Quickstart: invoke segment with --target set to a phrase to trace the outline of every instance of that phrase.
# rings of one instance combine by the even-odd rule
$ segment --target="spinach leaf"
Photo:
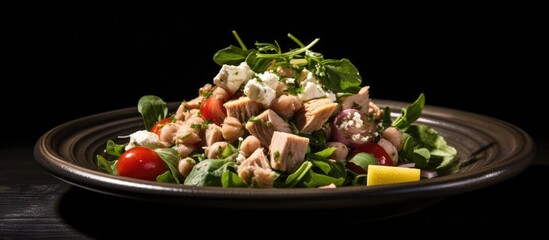
[[[370,164],[377,165],[378,164],[377,160],[373,155],[368,153],[360,152],[354,156],[348,161],[351,163],[353,163],[358,166],[366,170],[368,167],[368,165],[372,165]]]
[[[178,164],[181,158],[180,154],[174,149],[172,148],[159,148],[154,151],[161,157],[161,158],[165,163],[168,168],[171,175],[173,179],[172,180],[179,184],[182,181],[183,177],[179,172],[178,168]],[[164,179],[166,178],[161,178]]]
[[[334,147],[329,147],[321,151],[315,153],[315,155],[323,158],[327,158],[332,154],[333,154],[334,151],[338,149]]]
[[[146,130],[150,131],[155,124],[159,121],[165,118],[168,114],[168,108],[166,103],[159,97],[152,95],[145,95],[140,98],[138,102],[138,111],[142,116]]]
[[[401,130],[404,130],[420,117],[425,103],[425,97],[423,93],[421,93],[419,97],[411,104],[405,108],[401,109],[401,114],[398,118],[393,121],[392,126],[397,128]]]
[[[223,186],[222,181],[222,177],[225,171],[229,171],[236,172],[237,166],[235,162],[230,160],[214,159],[205,159],[194,166],[189,174],[184,181],[184,185],[203,186]]]
[[[237,173],[230,171],[224,171],[221,177],[221,181],[222,187],[226,188],[231,187],[248,187],[248,186],[243,179],[239,177]]]
[[[258,58],[257,55],[257,51],[255,50],[251,50],[250,54],[247,56],[245,60],[248,65],[254,72],[259,73],[266,71],[275,61],[273,59],[265,58]]]
[[[166,170],[163,174],[157,176],[156,180],[157,182],[172,183],[177,183],[177,181],[173,176],[170,170]]]
[[[220,50],[215,53],[213,57],[214,62],[221,66],[224,64],[231,65],[238,65],[242,62],[246,60],[246,59],[250,54],[251,50],[244,50],[236,46],[232,45],[230,45],[230,46]]]
[[[317,65],[312,69],[314,74],[320,77],[322,84],[327,88],[333,92],[337,92],[358,93],[362,80],[358,70],[349,60],[344,58],[340,60],[328,59],[324,60]]]

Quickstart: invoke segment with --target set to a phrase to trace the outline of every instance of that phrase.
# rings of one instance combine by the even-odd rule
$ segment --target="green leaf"
[[[273,59],[265,58],[258,58],[257,56],[257,52],[256,50],[252,50],[245,60],[248,65],[254,72],[258,73],[262,73],[266,71],[271,65],[273,63]]]
[[[337,148],[333,147],[329,147],[321,151],[315,153],[315,155],[320,157],[327,158],[332,155],[335,150],[337,150]]]
[[[170,173],[171,173],[173,179],[176,183],[180,184],[183,177],[179,172],[178,168],[178,164],[181,158],[180,154],[174,149],[172,148],[159,148],[155,150],[155,151],[161,158],[165,163],[168,168]]]
[[[194,166],[193,168],[185,180],[183,185],[204,186],[222,186],[222,182],[221,179],[225,171],[231,171],[236,172],[237,166],[235,162],[229,160],[213,159],[205,159]]]
[[[285,182],[286,186],[290,188],[295,186],[306,174],[311,168],[312,167],[312,163],[308,161],[304,161],[301,165],[295,172],[291,174],[287,177]]]
[[[121,156],[125,151],[125,146],[127,146],[123,144],[121,145],[117,144],[112,140],[108,140],[106,146],[106,153],[117,158]]]
[[[152,95],[145,95],[140,98],[138,102],[138,111],[142,116],[146,130],[150,131],[155,124],[159,121],[167,117],[168,113],[168,108],[166,103],[159,97]]]
[[[170,170],[166,170],[163,174],[157,176],[156,180],[157,182],[172,183],[177,183],[176,178],[175,180]]]
[[[242,62],[246,60],[251,51],[249,50],[244,50],[236,46],[232,45],[230,45],[230,46],[220,50],[215,53],[213,57],[214,62],[221,66],[224,64],[231,65],[238,65]]]
[[[459,169],[459,165],[454,159],[457,154],[457,150],[453,147],[448,145],[442,136],[434,129],[426,125],[420,124],[409,126],[403,134],[404,138],[403,150],[401,152],[400,156],[409,161],[415,162],[417,168],[432,170],[436,170],[439,175],[443,175],[453,173]]]
[[[100,155],[96,155],[97,162],[97,166],[101,169],[110,174],[114,175],[118,175],[117,168],[116,168],[118,161],[116,160],[111,161],[107,160],[102,156]]]
[[[317,75],[320,79],[322,84],[327,88],[333,92],[337,92],[358,93],[362,80],[358,70],[349,60],[344,58],[340,60],[328,59],[324,60],[318,65],[313,68],[313,73]]]
[[[345,181],[344,177],[339,178],[335,178],[327,175],[319,174],[311,171],[310,170],[303,180],[302,183],[305,187],[312,188],[330,185],[331,184],[333,184],[338,187],[343,185]]]
[[[401,114],[398,118],[393,121],[392,126],[397,128],[401,130],[404,130],[420,117],[425,103],[425,97],[423,93],[421,93],[419,97],[411,104],[405,108],[401,109]]]
[[[368,169],[368,165],[377,165],[378,163],[377,159],[372,154],[361,152],[351,158],[349,161],[362,168],[366,170]]]
[[[221,178],[222,187],[226,188],[231,187],[248,187],[244,180],[239,177],[238,174],[230,171],[224,171]]]

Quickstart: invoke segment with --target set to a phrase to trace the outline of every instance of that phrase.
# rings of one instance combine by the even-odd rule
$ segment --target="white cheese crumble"
[[[279,77],[275,74],[272,72],[266,71],[263,73],[257,74],[257,75],[265,85],[274,90],[276,90],[278,86],[279,81]]]
[[[326,96],[326,94],[320,85],[315,84],[311,82],[306,82],[303,89],[303,92],[298,94],[298,98],[303,102],[313,99],[324,97]]]
[[[268,108],[269,107],[276,96],[276,91],[271,88],[267,86],[263,83],[259,82],[255,79],[250,79],[247,83],[244,88],[244,94],[248,97],[253,101],[260,103],[266,108]]]
[[[215,76],[213,80],[216,85],[222,87],[226,89],[232,93],[235,93],[240,87],[243,83],[251,79],[254,73],[247,64],[246,62],[242,62],[237,66],[224,64],[217,75]]]
[[[128,150],[134,147],[139,146],[145,146],[151,148],[156,148],[163,147],[163,145],[160,141],[158,136],[154,133],[145,130],[141,130],[136,132],[129,135],[130,139],[129,143],[128,144],[125,148],[125,150]]]

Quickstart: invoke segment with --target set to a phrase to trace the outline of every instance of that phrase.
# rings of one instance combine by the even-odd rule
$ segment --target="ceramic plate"
[[[527,168],[535,154],[535,146],[530,136],[515,126],[503,121],[478,114],[434,106],[425,106],[422,116],[417,122],[429,125],[439,132],[449,144],[457,149],[459,160],[469,162],[455,174],[409,183],[369,187],[363,186],[344,187],[333,189],[253,189],[187,186],[172,184],[151,182],[110,175],[99,170],[95,163],[95,156],[103,151],[107,140],[132,133],[143,128],[142,121],[136,107],[129,108],[97,114],[71,121],[56,127],[42,135],[36,143],[34,151],[35,160],[50,173],[63,180],[77,186],[102,193],[165,204],[172,204],[199,207],[284,210],[298,209],[323,210],[358,209],[370,217],[381,217],[397,215],[416,210],[453,195],[471,191],[489,186],[510,178]],[[387,100],[373,99],[380,106],[389,106],[392,110],[392,115],[397,116],[408,103]],[[170,111],[174,112],[179,103],[169,103]]]

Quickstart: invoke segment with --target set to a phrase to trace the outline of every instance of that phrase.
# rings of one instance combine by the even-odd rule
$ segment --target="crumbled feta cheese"
[[[300,83],[303,85],[309,82],[315,84],[315,85],[319,85],[319,81],[314,74],[306,69],[304,69],[301,73],[299,79],[300,79]]]
[[[218,74],[214,78],[214,83],[218,86],[222,87],[233,93],[237,91],[243,83],[251,79],[254,73],[247,64],[246,62],[242,62],[237,66],[224,64]]]
[[[295,82],[295,78],[287,78],[286,81],[286,83],[290,84],[294,84]]]
[[[154,133],[145,130],[141,130],[136,132],[129,135],[130,139],[129,143],[128,144],[125,148],[125,150],[128,150],[134,147],[139,146],[145,146],[151,148],[158,148],[163,146],[159,139],[158,135]]]
[[[313,99],[324,97],[326,96],[326,94],[320,85],[315,84],[311,82],[306,82],[303,89],[303,92],[298,94],[298,98],[300,99],[304,102]]]
[[[265,85],[274,90],[276,90],[278,86],[279,81],[279,77],[275,74],[274,73],[269,71],[265,71],[264,73],[257,74],[257,75]]]
[[[256,79],[252,79],[247,82],[247,83],[244,88],[244,94],[248,97],[253,101],[261,103],[265,108],[269,107],[276,96],[276,91],[271,88],[260,82],[259,83]]]
[[[243,151],[239,151],[239,152],[236,158],[234,159],[238,162],[236,163],[240,163],[245,160],[246,160],[246,156],[245,158],[244,153]]]

